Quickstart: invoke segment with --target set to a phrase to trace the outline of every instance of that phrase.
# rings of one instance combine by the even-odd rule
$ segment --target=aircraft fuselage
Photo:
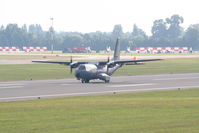
[[[104,80],[102,81],[109,82],[110,80],[110,75],[108,75],[106,70],[107,70],[105,65],[104,67],[99,69],[96,65],[92,64],[81,64],[83,65],[79,65],[79,68],[78,66],[75,72],[75,76],[77,79],[82,81],[82,83],[87,83],[91,80],[96,79]]]

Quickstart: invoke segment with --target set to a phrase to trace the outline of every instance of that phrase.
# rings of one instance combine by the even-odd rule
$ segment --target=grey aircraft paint
[[[62,64],[70,66],[71,70],[71,74],[73,68],[76,68],[75,73],[75,77],[83,83],[89,83],[90,79],[91,80],[97,79],[105,81],[107,84],[110,80],[110,76],[118,69],[124,65],[138,65],[143,63],[141,62],[155,61],[162,60],[160,59],[156,59],[138,60],[120,60],[120,46],[119,37],[116,41],[115,49],[114,52],[114,56],[112,60],[103,61],[93,62],[84,61],[78,62],[73,62],[71,57],[71,61],[70,62],[54,61],[34,61],[32,62],[43,63],[53,63]]]

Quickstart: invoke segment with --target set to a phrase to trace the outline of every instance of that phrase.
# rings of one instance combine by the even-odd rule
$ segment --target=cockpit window
[[[83,65],[82,64],[79,68],[79,70],[86,70],[85,66]]]

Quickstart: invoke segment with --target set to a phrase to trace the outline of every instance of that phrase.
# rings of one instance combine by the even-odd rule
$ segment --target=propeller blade
[[[108,59],[107,62],[110,62],[110,57],[108,55]]]
[[[70,62],[70,73],[72,74],[73,69],[72,66],[73,60],[71,55]]]
[[[70,58],[70,63],[72,63],[73,62],[72,55]]]
[[[108,64],[110,61],[110,57],[108,55],[107,64],[107,75],[109,71],[109,65]]]
[[[108,56],[107,63],[107,68],[106,72],[108,75],[109,69],[110,56]]]
[[[108,74],[109,70],[108,64],[107,67],[106,73]]]
[[[73,70],[72,66],[70,66],[70,72],[72,75]]]

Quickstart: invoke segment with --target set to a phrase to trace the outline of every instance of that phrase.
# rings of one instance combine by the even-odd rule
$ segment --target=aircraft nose
[[[76,71],[75,73],[75,77],[78,79],[80,79],[80,73]]]

